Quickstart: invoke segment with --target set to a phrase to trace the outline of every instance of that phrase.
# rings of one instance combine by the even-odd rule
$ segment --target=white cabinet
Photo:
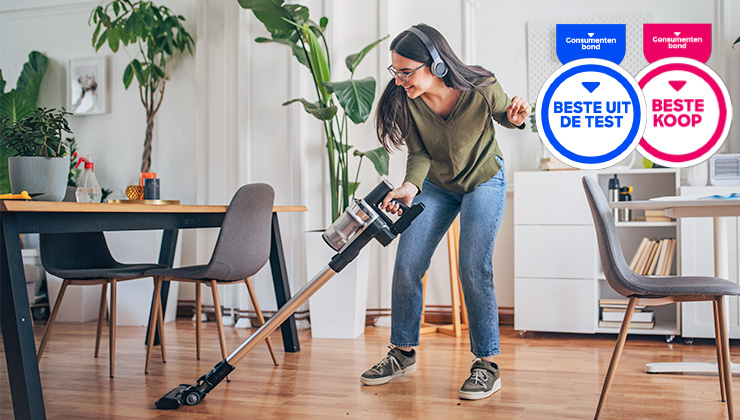
[[[691,276],[714,276],[714,266],[713,223],[712,218],[685,218],[680,220],[680,251],[681,271],[682,275]],[[714,338],[713,311],[711,302],[692,302],[682,304],[682,336],[688,338]],[[738,252],[740,248],[740,218],[732,217],[727,220],[728,242],[729,280],[737,283],[739,279]],[[740,186],[707,186],[705,187],[683,187],[679,190],[681,195],[690,196],[706,196],[714,194],[728,194],[734,192],[740,192]],[[729,297],[729,328],[730,338],[736,339],[740,337],[740,317],[738,301],[739,297]]]
[[[633,170],[606,170],[595,171],[516,172],[514,176],[515,326],[516,330],[586,333],[618,333],[618,328],[599,328],[599,299],[620,297],[606,282],[602,272],[593,222],[582,185],[582,177],[587,176],[597,180],[606,194],[609,180],[616,173],[622,186],[633,186],[632,200],[641,200],[659,196],[676,195],[679,187],[679,171],[671,169]],[[630,261],[643,236],[655,238],[676,237],[676,223],[621,222],[617,225],[625,257]],[[649,330],[632,329],[630,333],[677,335],[680,331],[680,309],[678,303],[655,309],[656,326]],[[632,216],[642,216],[641,211]]]

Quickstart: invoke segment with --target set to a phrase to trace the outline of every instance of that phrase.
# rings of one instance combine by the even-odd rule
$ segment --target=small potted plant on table
[[[64,145],[63,133],[71,133],[66,118],[70,113],[53,109],[37,108],[29,115],[18,120],[8,117],[0,119],[0,146],[9,149],[14,156],[8,158],[8,164],[11,192],[17,194],[25,190],[30,194],[40,194],[36,199],[46,201],[62,201],[65,195],[69,168],[69,160],[66,156],[67,151]]]

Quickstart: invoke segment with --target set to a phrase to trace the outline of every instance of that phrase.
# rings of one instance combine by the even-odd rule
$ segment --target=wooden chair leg
[[[455,276],[458,286],[461,305],[461,326],[465,330],[469,323],[463,289],[462,288],[461,280],[459,276],[459,272],[458,270],[458,275]],[[459,217],[453,223],[452,227],[453,231],[453,235],[455,247],[454,251],[456,260],[456,264],[459,270],[459,241],[460,236]]]
[[[427,279],[428,273],[425,273],[422,279],[423,289],[423,295],[422,308],[421,321],[420,334],[434,333],[438,331],[438,327],[432,324],[426,323],[425,318],[425,306],[426,298],[425,300],[427,285]]]
[[[159,334],[160,342],[160,346],[162,358],[162,362],[166,364],[165,335],[163,317],[163,311],[160,305],[160,309],[158,312],[157,322]]]
[[[195,313],[196,321],[196,356],[197,360],[200,360],[201,352],[201,283],[195,283],[196,307]]]
[[[160,301],[159,296],[161,291],[162,279],[156,275],[154,278],[154,289],[152,306],[149,324],[150,325],[148,338],[147,339],[147,346],[145,366],[145,374],[148,374],[148,372],[156,328],[155,327],[158,314],[157,313],[160,309]]]
[[[65,279],[62,284],[58,295],[55,304],[54,308],[50,316],[49,320],[45,329],[44,334],[37,353],[37,360],[40,361],[52,329],[64,295],[69,282]]]
[[[227,356],[224,328],[222,319],[222,315],[216,280],[211,280],[210,284],[212,291],[215,312],[220,344],[222,356],[225,359]],[[227,375],[227,382],[230,382],[230,379]]]
[[[724,296],[718,296],[714,299],[717,304],[717,313],[719,320],[719,328],[721,337],[722,353],[722,362],[724,373],[724,379],[726,399],[728,413],[728,417],[730,420],[734,419],[732,393],[732,368],[730,358],[729,339],[725,323],[724,300]]]
[[[95,347],[94,357],[97,358],[99,354],[99,348],[102,334],[103,320],[105,316],[105,311],[107,299],[107,289],[108,283],[101,284],[101,293],[97,326],[96,340]]]
[[[457,262],[457,254],[454,252],[455,244],[454,232],[448,230],[447,237],[448,246],[450,250],[449,255],[449,267],[451,288],[452,308],[452,313],[454,333],[455,337],[459,337],[462,335],[460,313],[460,296],[458,292],[458,285],[456,279],[458,278],[459,268]]]
[[[250,278],[246,278],[244,281],[247,287],[250,298],[255,310],[260,326],[264,325],[265,321],[254,290]],[[270,337],[268,336],[266,340],[267,345],[274,364],[275,366],[279,366],[272,344]]]
[[[111,294],[110,303],[109,330],[109,354],[110,378],[114,378],[115,358],[116,323],[116,312],[117,290],[117,283],[116,279],[111,279],[110,285],[111,289],[110,290]]]
[[[723,357],[722,356],[723,354],[721,340],[722,335],[720,329],[719,330],[721,321],[718,314],[718,307],[716,299],[712,301],[713,305],[714,322],[715,332],[715,339],[717,356],[718,372],[720,387],[721,399],[722,403],[726,401],[726,395],[724,379]]]
[[[631,297],[628,304],[614,351],[610,363],[602,390],[594,419],[597,420],[604,403],[610,387],[622,353],[626,339],[631,321],[637,301],[637,297]]]

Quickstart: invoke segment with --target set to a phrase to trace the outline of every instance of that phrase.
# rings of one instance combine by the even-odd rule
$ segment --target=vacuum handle
[[[392,230],[397,234],[399,234],[406,230],[411,223],[424,209],[424,203],[417,203],[409,208],[408,210],[404,210],[402,215],[392,226]]]
[[[410,211],[410,207],[405,204],[402,202],[396,199],[392,199],[391,202],[393,202],[399,205],[399,207],[403,212],[404,214]]]

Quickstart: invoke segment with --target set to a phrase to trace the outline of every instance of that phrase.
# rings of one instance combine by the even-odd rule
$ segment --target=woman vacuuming
[[[422,202],[426,209],[400,238],[393,275],[391,349],[383,360],[360,376],[364,385],[379,385],[416,370],[416,351],[412,348],[418,346],[423,300],[423,278],[437,245],[456,217],[460,213],[460,273],[468,314],[471,349],[475,359],[459,393],[461,399],[481,399],[489,396],[501,388],[500,372],[492,357],[500,353],[498,314],[493,278],[492,259],[495,239],[505,207],[506,185],[503,155],[496,140],[493,121],[507,128],[524,128],[524,122],[531,111],[530,105],[520,98],[507,96],[493,73],[479,66],[466,65],[457,56],[440,33],[429,25],[419,24],[399,34],[390,45],[392,65],[387,68],[394,78],[388,85],[378,103],[376,119],[378,137],[385,148],[391,151],[405,144],[408,150],[406,174],[403,184],[385,197],[382,207],[394,213],[399,212],[398,205],[391,202],[394,198],[407,204]]]

